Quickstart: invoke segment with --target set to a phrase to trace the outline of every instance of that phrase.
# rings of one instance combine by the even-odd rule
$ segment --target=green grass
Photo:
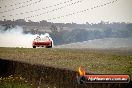
[[[8,82],[1,82],[0,84],[0,88],[33,88],[25,84],[18,83]]]
[[[32,88],[32,86],[27,83],[28,82],[18,77],[13,77],[9,76],[9,77],[0,78],[0,88]]]
[[[79,49],[51,49],[39,48],[35,49],[17,48],[0,48],[0,58],[3,59],[8,59],[12,60],[25,62],[33,64],[41,64],[54,67],[61,68],[65,68],[78,71],[78,67],[81,66],[89,73],[89,72],[103,74],[130,74],[132,77],[132,53],[125,50],[118,50],[118,52],[117,52],[113,50],[101,50]]]

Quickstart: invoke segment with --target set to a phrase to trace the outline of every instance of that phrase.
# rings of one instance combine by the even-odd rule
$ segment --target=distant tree
[[[127,29],[132,32],[132,23],[127,25]]]
[[[28,22],[34,22],[32,20],[28,20]]]
[[[132,23],[131,23],[127,25],[128,33],[129,31],[129,36],[132,36]]]
[[[51,25],[50,29],[52,32],[53,33],[57,33],[58,31],[57,27],[55,25]]]
[[[6,21],[6,19],[3,20]]]

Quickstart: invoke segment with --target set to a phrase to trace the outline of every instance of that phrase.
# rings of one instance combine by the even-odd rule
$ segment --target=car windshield
[[[48,36],[43,37],[37,36],[35,40],[40,41],[49,41],[49,40]]]

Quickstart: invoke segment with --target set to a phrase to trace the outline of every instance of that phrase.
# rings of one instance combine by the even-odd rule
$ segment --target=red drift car
[[[39,47],[52,48],[52,43],[51,39],[47,36],[46,36],[42,38],[39,37],[41,36],[37,36],[33,41],[32,46],[34,48]]]

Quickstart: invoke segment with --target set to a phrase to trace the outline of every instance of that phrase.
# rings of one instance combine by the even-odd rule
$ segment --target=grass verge
[[[33,64],[38,64],[55,67],[60,68],[66,68],[71,70],[75,70],[77,71],[79,66],[81,66],[85,68],[85,69],[89,74],[89,72],[103,74],[130,74],[132,77],[132,53],[131,55],[129,51],[129,54],[122,54],[123,52],[125,53],[128,51],[124,50],[118,50],[118,53],[114,52],[115,53],[111,53],[115,50],[108,50],[110,51],[104,50],[99,50],[81,49],[49,49],[41,48],[35,49],[17,48],[0,48],[0,58],[5,59],[7,59],[12,60],[25,62]]]

